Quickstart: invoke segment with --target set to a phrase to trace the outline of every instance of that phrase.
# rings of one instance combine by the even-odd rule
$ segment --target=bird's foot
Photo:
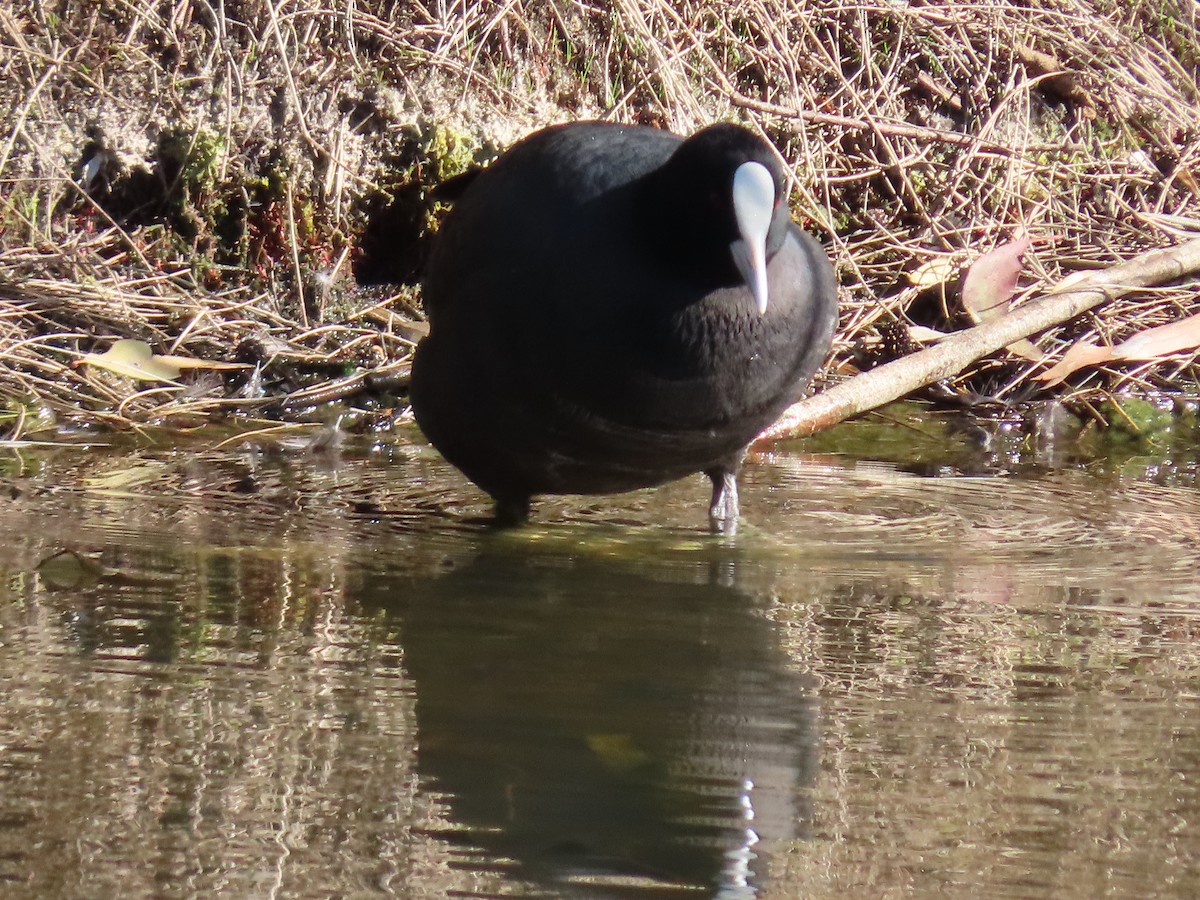
[[[733,535],[738,531],[739,505],[736,477],[736,472],[726,469],[718,469],[707,473],[713,484],[712,498],[709,509],[710,530],[715,534]]]
[[[496,528],[508,528],[518,526],[527,522],[530,516],[531,498],[527,496],[519,497],[495,498],[494,517],[492,523]]]

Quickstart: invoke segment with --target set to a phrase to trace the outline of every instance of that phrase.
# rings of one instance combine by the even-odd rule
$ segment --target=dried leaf
[[[1081,339],[1073,345],[1059,362],[1034,378],[1052,387],[1080,368],[1114,360],[1152,360],[1200,347],[1200,314],[1195,314],[1178,321],[1146,330],[1136,334],[1112,348],[1097,346]]]
[[[1024,256],[1031,244],[1031,239],[1027,235],[1008,242],[982,255],[967,268],[962,280],[961,299],[963,307],[976,323],[986,322],[996,318],[1008,311],[1009,302],[1016,288],[1023,264]]]
[[[139,340],[123,339],[116,341],[104,354],[87,354],[83,356],[82,362],[107,370],[128,378],[141,381],[175,381],[181,376],[180,368],[168,362],[164,362],[162,357],[155,357],[149,345]]]
[[[190,369],[201,369],[226,370],[252,368],[249,364],[225,362],[169,355],[155,355],[154,359],[183,370]]]
[[[910,325],[907,330],[910,338],[919,344],[934,343],[944,339],[948,334],[924,326]]]
[[[1007,242],[977,258],[964,272],[961,287],[961,301],[964,309],[977,324],[993,320],[1009,311],[1011,298],[1016,288],[1023,265],[1024,256],[1033,242],[1029,236],[1023,236]],[[1007,350],[1034,362],[1040,362],[1044,354],[1026,338],[1007,346]]]
[[[1050,368],[1036,376],[1036,380],[1042,381],[1048,387],[1058,384],[1075,371],[1083,367],[1109,361],[1113,358],[1113,349],[1106,346],[1098,346],[1085,340],[1080,340],[1070,347],[1061,360]]]
[[[1036,363],[1041,362],[1044,358],[1044,354],[1037,346],[1027,339],[1022,338],[1012,344],[1007,345],[1005,349],[1018,355],[1025,359]]]
[[[1141,360],[1151,360],[1200,347],[1200,313],[1174,322],[1139,332],[1113,348],[1113,356],[1118,359]]]
[[[908,274],[908,278],[911,284],[918,288],[923,290],[935,287],[951,281],[958,275],[961,265],[959,261],[949,256],[935,256]]]
[[[102,368],[128,378],[141,381],[177,381],[183,369],[231,369],[248,368],[246,364],[230,363],[167,355],[154,355],[149,345],[139,340],[124,339],[116,341],[104,354],[87,354],[83,356],[81,362]]]

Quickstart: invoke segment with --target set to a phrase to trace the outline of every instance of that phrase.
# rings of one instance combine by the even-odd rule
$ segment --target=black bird
[[[523,521],[534,495],[612,493],[657,485],[700,471],[713,482],[710,523],[715,532],[733,532],[738,524],[737,472],[748,444],[799,395],[828,352],[837,315],[836,290],[831,266],[819,244],[790,221],[780,164],[768,143],[740,125],[713,124],[687,139],[648,127],[586,122],[547,127],[524,138],[462,186],[433,248],[422,289],[431,332],[416,349],[410,394],[417,423],[443,456],[494,498],[500,523]]]

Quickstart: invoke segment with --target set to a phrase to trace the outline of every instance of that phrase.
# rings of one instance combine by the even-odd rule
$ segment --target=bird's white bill
[[[760,163],[751,161],[741,164],[735,171],[733,182],[733,206],[740,239],[731,243],[731,253],[740,273],[751,291],[760,314],[765,314],[768,303],[768,292],[766,262],[766,241],[775,206],[775,192],[774,181],[768,169]]]

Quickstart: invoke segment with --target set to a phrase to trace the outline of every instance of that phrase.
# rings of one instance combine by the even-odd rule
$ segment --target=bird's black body
[[[736,527],[736,470],[748,443],[797,398],[828,350],[837,311],[831,266],[818,244],[789,221],[786,203],[776,203],[765,245],[770,303],[762,315],[728,248],[738,236],[730,195],[734,169],[747,160],[759,160],[772,173],[776,197],[783,196],[779,168],[767,144],[739,126],[715,125],[687,141],[657,129],[601,123],[580,123],[544,129],[519,142],[467,185],[444,223],[429,264],[423,293],[431,331],[417,349],[411,388],[416,420],[442,454],[495,499],[501,517],[521,518],[537,494],[616,492],[656,485],[702,470],[714,480],[714,528]]]

